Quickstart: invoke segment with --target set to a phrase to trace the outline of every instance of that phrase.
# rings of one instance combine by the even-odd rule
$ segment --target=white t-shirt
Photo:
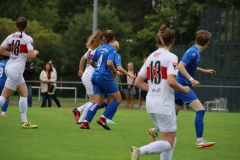
[[[177,67],[178,60],[177,56],[167,50],[163,48],[159,48],[159,49],[152,53],[147,59],[147,60],[142,67],[138,75],[144,79],[147,79],[149,87],[149,89],[146,98],[146,108],[148,113],[154,113],[170,115],[174,112],[175,112],[175,107],[174,109],[175,104],[174,99],[174,91],[167,83],[167,76],[169,75],[173,75],[177,76],[178,71],[176,65]]]
[[[22,33],[22,38],[18,38],[21,34],[21,32],[15,32],[7,37],[3,42],[1,45],[4,49],[8,48],[11,50],[10,59],[9,59],[7,64],[6,67],[7,68],[11,70],[17,70],[21,72],[22,73],[24,72],[26,60],[28,55],[28,51],[30,50],[34,50],[32,37],[29,36],[23,32]]]
[[[94,72],[94,68],[90,65],[90,61],[96,50],[97,49],[93,50],[89,49],[88,50],[84,55],[83,58],[84,56],[87,60],[86,64],[86,68],[84,72],[93,73]]]

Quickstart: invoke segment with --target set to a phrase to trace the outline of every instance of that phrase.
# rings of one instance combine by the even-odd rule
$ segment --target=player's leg
[[[126,109],[129,109],[129,102],[130,96],[129,98],[129,93],[128,89],[124,89],[125,98],[126,104]]]
[[[210,147],[216,144],[214,143],[216,142],[207,142],[203,140],[204,123],[204,118],[205,110],[203,106],[199,100],[197,99],[193,101],[188,105],[196,112],[195,121],[195,127],[197,139],[197,145],[196,143],[197,148],[203,148]]]
[[[22,128],[36,128],[39,126],[29,123],[27,119],[27,115],[28,103],[27,105],[28,90],[26,84],[24,81],[23,76],[21,80],[20,79],[20,84],[18,88],[17,87],[17,92],[18,92],[20,96],[19,101],[19,108],[22,120]]]
[[[106,94],[110,94],[112,100],[108,105],[107,107],[101,116],[98,120],[97,123],[103,127],[104,129],[109,130],[110,130],[106,123],[106,118],[110,116],[111,114],[116,112],[118,108],[118,107],[122,100],[121,95],[113,79],[106,79],[103,77],[99,77],[99,82],[103,82],[103,78],[105,80],[104,83],[99,84],[103,90],[104,90]]]
[[[157,120],[157,126],[160,128],[161,132],[161,140],[156,141],[149,144],[141,147],[139,148],[135,147],[135,146],[131,148],[131,155],[133,160],[135,157],[139,157],[138,158],[142,155],[147,154],[160,154],[167,151],[174,150],[171,148],[173,148],[175,140],[176,134],[176,120],[172,118],[175,116],[176,116],[175,113],[172,115],[166,115],[154,114],[155,116],[155,118],[151,120]],[[168,152],[170,153],[170,155],[164,157],[170,157],[172,156],[172,152]],[[149,116],[152,118],[153,116],[154,115]]]

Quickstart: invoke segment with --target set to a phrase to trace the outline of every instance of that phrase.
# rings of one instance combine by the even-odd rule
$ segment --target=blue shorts
[[[190,91],[188,94],[178,91],[174,90],[175,98],[175,104],[176,104],[182,107],[184,104],[188,104],[197,99],[198,99],[196,95],[191,88]]]
[[[118,88],[115,83],[113,78],[109,77],[109,76],[93,75],[92,74],[92,78],[93,90],[94,94],[99,94],[110,95],[119,91]]]

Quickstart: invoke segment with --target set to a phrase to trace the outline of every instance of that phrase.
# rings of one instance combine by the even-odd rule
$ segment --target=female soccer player
[[[161,134],[161,140],[153,142],[139,148],[135,146],[131,147],[131,159],[136,160],[140,159],[140,156],[146,154],[161,154],[161,160],[170,160],[172,156],[174,146],[176,142],[176,132],[177,128],[176,121],[176,117],[174,105],[174,89],[179,90],[187,94],[190,90],[188,86],[183,87],[183,86],[176,82],[177,71],[178,71],[176,67],[178,62],[178,57],[169,51],[175,42],[174,33],[170,28],[168,28],[163,24],[159,29],[156,40],[159,48],[149,56],[147,60],[142,67],[135,81],[134,85],[142,89],[143,90],[148,91],[146,99],[146,109],[150,117],[159,130]],[[146,78],[148,83],[144,82]]]
[[[24,17],[19,17],[16,22],[16,26],[18,30],[18,31],[8,36],[3,42],[0,47],[0,53],[3,55],[11,56],[7,64],[5,69],[7,77],[6,83],[4,88],[0,97],[0,106],[2,107],[6,100],[10,100],[9,99],[16,90],[17,90],[20,96],[19,101],[19,107],[22,120],[22,128],[37,128],[37,125],[31,124],[27,119],[27,104],[28,90],[25,81],[23,77],[23,74],[27,57],[31,58],[35,58],[39,51],[35,50],[34,50],[32,37],[28,36],[25,32],[27,28],[27,19]],[[7,52],[5,49],[7,48],[10,47],[11,52]]]
[[[89,102],[88,102],[81,106],[77,108],[74,108],[72,111],[77,122],[77,124],[81,124],[84,120],[86,118],[87,112],[90,106],[94,103],[93,86],[91,81],[92,73],[94,72],[94,68],[90,65],[90,60],[95,53],[97,47],[103,43],[103,35],[102,31],[98,30],[94,33],[94,34],[89,37],[87,41],[86,46],[88,49],[88,50],[81,59],[79,65],[79,69],[78,74],[79,76],[82,80],[84,86],[85,86],[87,94],[89,98]],[[86,68],[84,72],[83,71],[85,63],[86,63]],[[80,118],[80,114],[83,110],[83,114]]]
[[[200,84],[200,82],[194,79],[193,80],[195,70],[205,73],[217,74],[216,73],[216,71],[212,69],[203,69],[198,67],[199,64],[201,59],[200,54],[209,44],[210,39],[211,35],[208,31],[204,30],[201,30],[196,33],[196,36],[195,45],[194,45],[186,51],[181,60],[178,66],[179,70],[179,72],[177,78],[176,77],[177,82],[184,86],[195,87]],[[195,127],[197,139],[196,147],[199,148],[211,147],[211,146],[215,145],[215,142],[208,142],[204,140],[203,139],[204,122],[203,121],[205,110],[203,106],[197,97],[192,89],[191,89],[189,93],[187,94],[180,91],[174,91],[175,95],[176,112],[178,113],[181,107],[182,107],[186,104],[191,107],[194,111],[196,111],[195,123]]]
[[[92,105],[89,110],[86,119],[82,124],[81,128],[83,129],[87,129],[89,128],[89,124],[96,113],[98,109],[102,104],[104,97],[105,94],[110,95],[113,100],[109,103],[106,109],[102,115],[97,121],[97,123],[107,130],[110,130],[106,123],[106,118],[108,117],[117,110],[118,106],[121,102],[121,95],[114,81],[113,77],[115,77],[117,73],[116,67],[121,66],[121,58],[117,53],[115,48],[111,45],[110,45],[114,40],[115,42],[115,36],[112,30],[107,30],[104,35],[105,39],[105,44],[99,46],[91,60],[90,63],[94,68],[95,66],[95,70],[92,76],[92,81],[94,93],[96,98],[95,99],[95,104]],[[119,68],[118,70],[124,74],[125,74],[134,78],[135,76],[129,73],[125,72]]]

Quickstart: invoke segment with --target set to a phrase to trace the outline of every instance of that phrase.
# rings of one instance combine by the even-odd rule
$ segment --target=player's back
[[[96,51],[92,58],[93,61],[97,62],[95,70],[93,74],[96,75],[109,76],[113,76],[113,75],[112,71],[108,68],[107,63],[109,54],[113,52],[116,52],[116,49],[112,46],[108,44],[104,44],[100,46],[99,46]]]
[[[23,32],[22,33],[22,38],[20,38],[21,32],[16,32],[10,35],[9,35],[3,43],[3,44],[6,49],[6,45],[8,45],[8,47],[11,51],[10,58],[7,64],[8,69],[10,66],[13,70],[14,68],[23,72],[25,67],[26,60],[28,55],[28,50],[33,50],[33,39],[29,36]]]
[[[148,83],[149,87],[147,95],[147,109],[149,113],[158,113],[171,114],[171,113],[174,109],[174,97],[173,90],[167,83],[167,76],[170,75],[177,75],[177,69],[175,68],[177,65],[178,60],[177,56],[167,50],[163,48],[161,48],[151,54],[147,59],[147,60],[141,69],[139,73],[139,74],[143,79],[147,78]]]

